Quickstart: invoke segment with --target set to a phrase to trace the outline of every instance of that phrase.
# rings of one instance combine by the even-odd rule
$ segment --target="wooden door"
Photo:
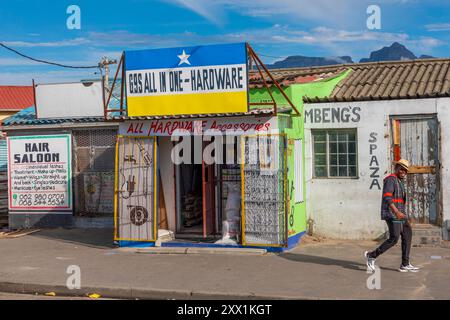
[[[406,179],[407,201],[407,210],[414,222],[428,224],[439,224],[439,140],[438,123],[436,117],[422,117],[394,119],[394,159],[404,158],[410,161],[411,168]]]

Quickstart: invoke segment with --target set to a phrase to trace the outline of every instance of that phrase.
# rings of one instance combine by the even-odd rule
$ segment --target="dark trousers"
[[[382,254],[395,245],[401,236],[402,241],[401,245],[402,251],[402,265],[409,265],[409,257],[411,245],[412,237],[412,230],[411,225],[407,222],[403,222],[401,223],[390,220],[385,220],[388,226],[389,232],[389,238],[384,242],[375,250],[369,253],[369,257],[376,258]]]

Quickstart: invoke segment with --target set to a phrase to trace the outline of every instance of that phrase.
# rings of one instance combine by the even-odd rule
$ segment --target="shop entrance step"
[[[234,248],[212,247],[150,247],[148,248],[137,248],[136,251],[137,253],[152,254],[236,254],[259,255],[263,255],[267,253],[267,249],[253,248],[242,248],[238,247]]]
[[[417,247],[436,247],[441,245],[442,239],[442,230],[440,227],[428,224],[415,224],[413,227],[413,231],[412,246]]]

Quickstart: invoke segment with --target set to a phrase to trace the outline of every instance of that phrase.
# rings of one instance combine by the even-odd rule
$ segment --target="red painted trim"
[[[38,112],[38,110],[36,100],[36,94],[35,87],[36,87],[34,79],[32,79],[33,95],[34,104],[35,108],[35,113],[36,119],[39,119]]]
[[[401,158],[401,152],[400,147],[399,145],[395,145],[394,148],[394,159],[395,161],[399,161]]]
[[[174,233],[176,236],[177,230],[178,221],[177,214],[177,182],[176,178],[177,170],[175,163],[173,163],[173,177],[174,195],[174,200],[175,198],[174,205],[174,210],[175,220],[174,218],[175,224],[175,229]],[[172,146],[174,147],[175,146],[175,142],[172,142]],[[168,224],[169,226],[169,223]],[[170,231],[170,228],[169,229]]]
[[[205,163],[203,157],[202,158],[202,200],[203,214],[202,212],[203,218],[202,220],[203,224],[203,236],[205,239],[207,235],[206,232],[207,232],[206,225],[206,191],[205,168]],[[202,147],[202,151],[203,153],[203,149]]]

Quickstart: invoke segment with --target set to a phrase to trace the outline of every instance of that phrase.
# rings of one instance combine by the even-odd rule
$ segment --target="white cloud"
[[[40,63],[30,60],[23,58],[0,58],[0,66],[26,66],[41,65]]]
[[[94,72],[84,71],[85,72],[75,71],[69,71],[47,72],[0,72],[0,85],[31,85],[32,79],[34,79],[36,83],[52,83],[65,82],[80,81],[80,79],[86,79],[99,78],[99,76],[94,74]]]
[[[87,44],[78,48],[71,50],[71,56],[75,59],[68,61],[60,61],[60,63],[74,65],[95,65],[103,55],[118,60],[122,51],[131,49],[182,46],[204,44],[239,42],[248,42],[254,45],[255,50],[268,62],[273,62],[274,56],[297,55],[309,55],[304,52],[320,52],[316,55],[328,56],[351,55],[355,62],[362,57],[367,57],[370,51],[377,50],[384,46],[397,42],[404,44],[417,55],[424,54],[433,54],[433,48],[444,45],[444,41],[431,37],[414,37],[404,33],[377,32],[365,30],[351,31],[321,26],[308,30],[300,30],[288,25],[274,24],[272,27],[246,30],[221,34],[205,35],[187,31],[183,32],[162,35],[133,33],[126,31],[102,32],[90,32],[82,41]],[[41,68],[35,69],[38,64],[24,59],[9,56],[0,59],[0,66],[22,66],[28,70],[20,69],[16,72],[0,73],[0,83],[29,83],[32,78],[40,79],[44,82],[55,81],[72,81],[88,77],[93,77],[96,70],[85,70],[81,71],[73,70],[61,70],[57,72],[46,72],[46,70],[56,70],[45,65]],[[57,49],[66,44],[70,45],[82,39],[76,38],[52,43]],[[37,43],[32,42],[17,41],[9,43],[20,43],[27,47],[31,47]],[[37,44],[38,49],[42,47],[49,47],[51,42]],[[271,55],[270,59],[266,59],[263,55]],[[29,70],[36,70],[35,74]],[[66,55],[65,60],[70,59]]]
[[[338,2],[327,0],[290,0],[217,0],[213,1],[209,0],[165,0],[165,1],[188,9],[195,12],[209,21],[216,24],[222,24],[227,11],[234,11],[246,16],[271,18],[272,17],[280,18],[280,17],[296,19],[327,21],[342,21],[346,15],[350,13],[357,8],[364,8],[366,0],[341,0]],[[365,9],[361,12],[365,13]]]
[[[374,4],[374,0],[264,0],[161,0],[169,3],[186,8],[196,13],[211,22],[217,25],[222,25],[226,18],[228,12],[232,11],[245,16],[265,18],[271,20],[275,20],[279,21],[287,19],[292,22],[305,21],[337,26],[337,25],[347,27],[351,25],[358,25],[367,18],[366,10],[369,5]],[[375,4],[389,6],[395,10],[405,10],[400,6],[418,2],[418,0],[378,0]]]
[[[87,44],[91,41],[85,38],[75,38],[73,39],[64,40],[60,41],[40,42],[17,41],[12,41],[2,42],[6,45],[12,47],[57,47],[78,46],[83,44]]]
[[[450,23],[442,23],[438,24],[429,24],[425,26],[427,30],[432,32],[443,31],[450,31]]]

